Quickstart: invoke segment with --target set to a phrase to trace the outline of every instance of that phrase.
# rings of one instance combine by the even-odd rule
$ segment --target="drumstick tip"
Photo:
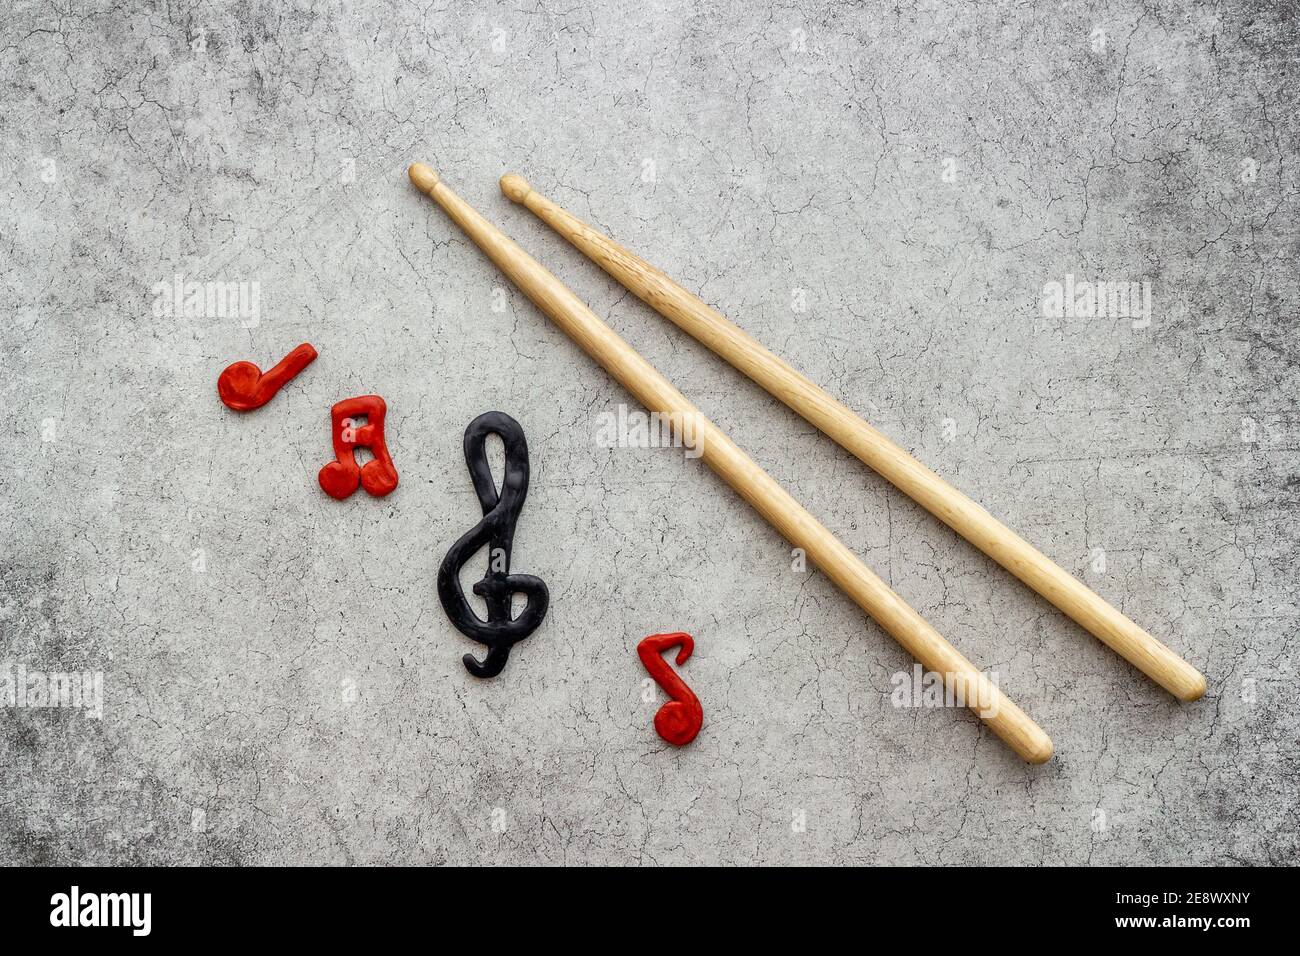
[[[516,203],[523,203],[527,196],[532,192],[531,187],[523,177],[514,173],[508,173],[500,178],[500,187],[503,193],[512,201]]]
[[[1048,761],[1054,755],[1054,745],[1050,738],[1040,730],[1032,742],[1027,746],[1023,755],[1027,762],[1034,765],[1040,765]]]
[[[1191,702],[1199,699],[1205,694],[1207,687],[1206,678],[1198,671],[1188,665],[1189,675],[1175,691],[1176,696],[1183,702]]]
[[[408,175],[413,184],[423,193],[429,194],[439,181],[438,174],[430,167],[422,163],[414,163],[409,166]]]

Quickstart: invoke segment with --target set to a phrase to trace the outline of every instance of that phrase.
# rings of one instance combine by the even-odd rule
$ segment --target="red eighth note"
[[[324,491],[332,497],[341,500],[354,493],[360,483],[371,495],[382,497],[393,491],[398,486],[398,475],[385,443],[384,430],[386,403],[379,395],[367,395],[344,400],[334,405],[331,411],[332,439],[336,460],[325,465],[319,472],[319,482]],[[368,448],[374,457],[363,465],[357,465],[354,450],[359,447]],[[355,419],[366,418],[365,424],[358,425]]]
[[[224,404],[233,410],[243,412],[258,408],[267,403],[277,393],[279,389],[298,374],[317,357],[317,352],[309,343],[303,343],[294,349],[281,361],[264,374],[258,366],[249,361],[238,361],[228,366],[219,376],[217,386],[219,397]]]
[[[677,647],[681,647],[675,661],[680,668],[691,655],[694,648],[693,638],[684,632],[649,635],[638,644],[637,651],[642,663],[651,676],[673,699],[662,705],[655,715],[654,724],[656,731],[662,739],[676,746],[684,746],[695,738],[702,726],[703,710],[699,700],[689,687],[662,657],[662,652]]]

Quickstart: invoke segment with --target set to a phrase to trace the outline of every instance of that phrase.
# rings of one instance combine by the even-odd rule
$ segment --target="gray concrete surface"
[[[1297,863],[1297,274],[1297,30],[1293,4],[723,3],[470,4],[74,3],[16,3],[0,24],[3,123],[0,273],[7,449],[0,467],[0,663],[46,672],[103,672],[102,720],[74,708],[0,707],[0,858],[15,863]],[[404,177],[421,159],[552,268],[1048,730],[1058,753],[1045,767],[1026,767],[963,710],[893,707],[893,676],[912,666],[905,654],[819,573],[793,570],[789,547],[705,468],[671,449],[598,447],[600,419],[632,399],[534,310]],[[892,488],[623,291],[496,190],[510,169],[664,267],[1017,529],[1208,674],[1207,698],[1181,705]],[[514,567],[549,582],[552,611],[496,681],[475,681],[459,662],[475,646],[448,625],[433,588],[442,554],[479,516],[459,446],[469,419],[495,407],[521,420],[532,444],[533,486],[518,531]],[[371,391],[384,395],[401,486],[389,499],[329,500],[317,487],[333,401]],[[634,645],[647,633],[689,629],[699,648],[682,672],[704,703],[705,730],[682,751],[659,742]],[[267,407],[241,417],[216,402],[216,374],[236,358],[268,365],[306,339],[321,357]],[[1149,316],[1044,316],[1044,290],[1065,279],[1149,284]],[[257,289],[257,318],[165,315],[157,287],[177,276]]]

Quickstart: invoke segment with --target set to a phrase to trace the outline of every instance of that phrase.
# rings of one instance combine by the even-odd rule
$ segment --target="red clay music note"
[[[373,496],[386,496],[398,486],[398,475],[385,443],[384,430],[386,403],[379,395],[367,395],[344,400],[334,405],[331,411],[332,439],[336,460],[325,465],[319,472],[319,483],[328,495],[341,500],[354,493],[360,483]],[[375,458],[361,466],[356,463],[354,450],[358,447],[368,447]],[[355,418],[366,417],[365,425],[356,425]]]
[[[267,372],[263,374],[256,364],[246,361],[236,362],[227,367],[218,378],[217,389],[221,401],[232,410],[243,412],[258,408],[267,403],[283,385],[292,379],[317,357],[317,352],[309,343],[303,343],[295,348],[282,360]]]
[[[654,719],[655,729],[662,739],[679,747],[692,742],[702,726],[703,714],[702,707],[697,697],[680,677],[661,656],[663,651],[680,646],[676,661],[679,668],[691,655],[694,648],[693,638],[684,631],[647,636],[638,644],[637,651],[643,665],[654,679],[673,699],[659,708]]]

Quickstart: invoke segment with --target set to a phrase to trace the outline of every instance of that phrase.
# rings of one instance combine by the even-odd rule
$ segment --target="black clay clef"
[[[468,672],[482,679],[497,676],[506,665],[512,646],[530,635],[540,624],[549,606],[549,592],[543,580],[531,575],[510,575],[510,555],[516,522],[527,495],[529,474],[528,448],[522,428],[513,418],[497,410],[484,413],[470,423],[464,435],[464,455],[485,517],[450,548],[439,570],[437,585],[442,606],[456,628],[470,638],[488,646],[488,653],[482,663],[469,653],[462,658]],[[473,586],[473,592],[487,602],[488,620],[483,622],[469,605],[459,581],[460,568],[487,543],[488,547],[488,571],[484,578]],[[485,450],[486,435],[493,432],[503,439],[505,450],[505,469],[499,496]],[[511,600],[514,593],[527,594],[527,605],[517,618],[511,618]]]

